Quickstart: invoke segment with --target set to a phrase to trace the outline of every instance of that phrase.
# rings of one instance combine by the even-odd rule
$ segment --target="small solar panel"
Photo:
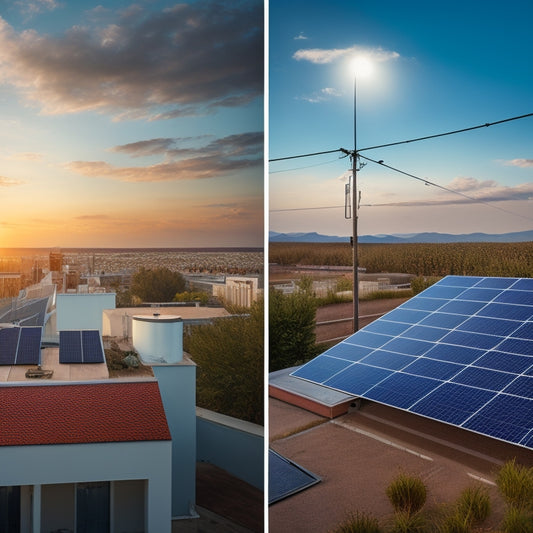
[[[20,332],[20,328],[16,327],[0,328],[0,365],[13,365],[15,362]]]
[[[82,331],[82,363],[103,363],[105,360],[100,335],[98,330],[91,330],[87,331]]]
[[[98,330],[68,331],[60,331],[60,338],[59,357],[60,363],[105,363],[105,358],[101,338]]]
[[[42,328],[38,326],[32,327],[21,327],[17,326],[13,327],[0,329],[0,365],[36,365],[40,364]]]
[[[81,331],[60,331],[59,358],[59,363],[82,363],[81,337]]]
[[[528,448],[533,448],[533,279],[448,276],[296,370],[291,375],[329,387]]]
[[[320,478],[272,450],[269,450],[269,505],[279,501],[283,499],[308,488],[320,482]]]
[[[36,365],[40,364],[42,327],[22,327],[20,330],[20,336],[15,363],[19,365]]]

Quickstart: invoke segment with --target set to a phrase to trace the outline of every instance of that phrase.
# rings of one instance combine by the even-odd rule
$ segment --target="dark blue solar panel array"
[[[0,329],[0,365],[38,365],[40,362],[42,327],[9,327]]]
[[[448,276],[421,293],[298,369],[292,375],[354,395],[395,407],[528,448],[533,448],[533,279]]]
[[[85,331],[60,331],[59,358],[60,363],[103,363],[105,360],[100,334],[98,330],[89,330]]]

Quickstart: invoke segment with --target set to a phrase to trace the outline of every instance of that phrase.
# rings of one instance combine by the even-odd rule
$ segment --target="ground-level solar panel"
[[[306,489],[319,482],[320,478],[293,462],[287,459],[276,452],[269,450],[269,504],[272,504],[296,493]]]
[[[100,334],[98,330],[70,331],[60,331],[60,336],[59,357],[60,363],[72,364],[73,363],[104,363],[105,359]]]
[[[533,449],[533,279],[448,276],[429,288],[296,370],[291,375],[354,395],[398,408],[485,435]]]

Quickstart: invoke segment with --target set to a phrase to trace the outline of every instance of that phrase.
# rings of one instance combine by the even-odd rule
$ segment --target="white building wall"
[[[24,485],[34,485],[39,490],[34,490],[34,508],[43,507],[41,500],[41,485],[62,484],[81,482],[125,480],[144,480],[148,489],[146,496],[146,532],[171,533],[171,483],[172,445],[171,441],[151,441],[149,442],[135,442],[62,445],[18,446],[0,447],[0,463],[2,467],[0,482],[1,486]],[[35,501],[36,496],[40,501]]]
[[[106,309],[115,309],[115,293],[105,293],[103,294],[58,294],[56,305],[56,321],[57,331],[70,330],[98,330],[102,335],[103,325],[103,311]]]

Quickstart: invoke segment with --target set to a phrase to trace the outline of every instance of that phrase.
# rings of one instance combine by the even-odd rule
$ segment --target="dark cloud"
[[[185,160],[189,160],[218,161],[220,165],[228,164],[232,160],[234,165],[238,159],[254,156],[253,160],[258,161],[263,152],[264,144],[264,134],[260,132],[251,132],[249,133],[237,134],[214,140],[203,146],[198,142],[208,138],[208,136],[196,137],[166,138],[159,138],[131,143],[114,147],[111,151],[129,154],[134,157],[157,155],[164,155],[166,159],[176,161],[180,160],[183,167],[187,164]],[[192,143],[196,145],[193,147],[186,146]],[[217,170],[215,166],[213,173]]]
[[[104,17],[107,25],[96,25],[95,11],[89,25],[73,27],[60,36],[40,34],[33,30],[18,33],[0,17],[0,62],[3,78],[19,88],[24,97],[40,106],[45,113],[53,114],[90,110],[99,110],[111,113],[118,118],[128,117],[160,118],[208,112],[214,108],[240,106],[261,95],[263,90],[263,3],[258,1],[236,2],[220,0],[177,5],[159,12],[147,12],[136,6],[116,17],[114,23],[109,23],[109,13]]]

